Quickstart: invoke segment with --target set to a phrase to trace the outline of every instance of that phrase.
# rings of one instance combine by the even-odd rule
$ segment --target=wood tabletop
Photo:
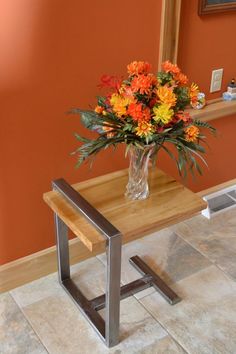
[[[160,170],[150,168],[149,177],[150,195],[148,199],[139,201],[131,201],[126,199],[124,195],[125,189],[128,179],[128,170],[123,170],[98,177],[79,183],[72,185],[75,189],[107,218],[122,234],[122,242],[126,243],[150,233],[161,229],[189,218],[206,208],[206,203],[197,195]],[[105,250],[105,239],[67,200],[56,191],[51,191],[43,194],[43,199],[49,206],[80,239],[88,248],[91,251],[99,252]]]

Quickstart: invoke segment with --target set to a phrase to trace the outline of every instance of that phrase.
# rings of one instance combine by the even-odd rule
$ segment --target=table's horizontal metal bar
[[[120,235],[120,231],[114,226],[96,209],[85,199],[70,185],[62,178],[53,181],[52,184],[53,189],[58,191],[76,208],[91,222],[94,226],[108,238],[114,237],[115,236]]]
[[[152,277],[151,285],[167,300],[167,302],[173,305],[177,303],[181,300],[175,292],[157,275],[138,255],[131,257],[129,260],[132,265],[143,275],[151,275]]]
[[[105,322],[99,313],[91,306],[90,302],[83,294],[74,283],[71,279],[67,279],[62,282],[61,283],[62,286],[74,301],[79,308],[82,313],[90,323],[104,341],[105,341]]]
[[[142,278],[134,281],[121,287],[120,291],[120,295],[121,299],[127,298],[128,297],[153,285],[151,284],[152,280],[152,276],[148,275],[146,275]],[[90,303],[93,308],[98,311],[102,309],[106,306],[105,303],[105,294],[103,294],[91,300],[90,299]]]

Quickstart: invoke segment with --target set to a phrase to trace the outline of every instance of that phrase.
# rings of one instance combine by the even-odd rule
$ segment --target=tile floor
[[[129,257],[138,254],[180,295],[183,301],[171,307],[154,289],[150,288],[121,301],[121,343],[113,348],[107,349],[73,303],[59,285],[55,273],[0,295],[0,354],[37,354],[41,353],[60,354],[103,354],[107,353],[170,354],[186,353],[203,354],[236,354],[236,209],[231,209],[209,220],[198,216],[179,224],[123,246],[122,265],[122,283],[124,284],[141,276],[128,262]],[[105,276],[105,254],[72,266],[72,277],[90,299],[104,292]]]

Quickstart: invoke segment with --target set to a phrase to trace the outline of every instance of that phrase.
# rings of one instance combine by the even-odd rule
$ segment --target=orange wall
[[[74,168],[75,160],[69,154],[77,146],[72,132],[83,131],[76,116],[68,117],[65,113],[69,108],[76,106],[85,108],[95,103],[95,97],[98,93],[97,84],[102,73],[125,75],[126,64],[135,59],[150,61],[157,70],[160,24],[161,0],[149,0],[147,4],[140,0],[101,1],[23,0],[0,0],[0,103],[1,117],[0,158],[1,164],[0,181],[0,263],[2,264],[45,248],[54,244],[53,221],[52,214],[42,200],[42,194],[50,189],[50,180],[63,176],[71,183],[122,168],[126,165],[122,151],[118,151],[114,159],[109,152],[103,153],[97,159],[91,172],[85,165],[78,170]]]
[[[85,132],[76,116],[69,117],[64,113],[71,107],[76,106],[85,108],[95,103],[95,97],[98,92],[96,85],[100,77],[104,73],[125,75],[125,65],[135,59],[144,59],[150,61],[157,70],[160,23],[161,0],[150,0],[146,3],[135,0],[114,2],[107,0],[90,2],[73,0],[69,2],[57,0],[1,0],[0,5],[0,107],[1,111],[0,148],[1,167],[0,178],[0,264],[5,263],[48,247],[54,244],[53,222],[52,214],[42,200],[42,193],[50,189],[50,180],[63,176],[71,183],[122,168],[127,165],[121,149],[112,157],[108,151],[99,155],[91,171],[84,165],[78,170],[74,169],[75,160],[69,155],[76,147],[73,131]],[[201,85],[201,89],[207,93],[209,98],[215,98],[220,94],[209,94],[211,71],[216,68],[224,67],[224,88],[230,78],[236,75],[235,69],[236,41],[231,40],[235,29],[236,13],[197,17],[197,0],[183,0],[180,36],[179,64],[189,77]],[[207,156],[209,170],[194,182],[190,180],[188,184],[195,191],[235,178],[236,166],[234,162],[236,117],[227,117],[212,122],[219,131],[218,139],[210,139],[211,150]],[[158,163],[160,167],[177,177],[175,165],[165,154],[161,154]]]
[[[188,76],[190,80],[198,83],[202,91],[206,93],[209,100],[221,96],[222,92],[226,90],[227,83],[231,80],[232,77],[236,77],[236,42],[234,38],[236,22],[236,12],[208,15],[199,17],[197,13],[198,0],[182,0],[181,23],[179,43],[179,53],[178,64]],[[235,162],[236,142],[235,136],[236,128],[236,116],[231,116],[209,122],[218,129],[218,138],[209,138],[210,149],[206,156],[209,168],[204,168],[204,175],[197,178],[195,182],[189,179],[188,185],[192,190],[197,191],[213,186],[236,177],[236,166]],[[224,68],[222,91],[213,94],[209,93],[211,74],[212,70],[221,68]],[[178,178],[174,164],[169,159],[166,155],[162,154],[160,161],[160,165],[167,171]]]

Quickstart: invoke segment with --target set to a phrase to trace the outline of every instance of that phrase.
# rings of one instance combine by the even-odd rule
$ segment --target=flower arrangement
[[[189,113],[183,110],[190,104],[194,105],[198,99],[199,90],[196,84],[187,85],[188,79],[181,71],[178,66],[167,61],[162,64],[162,70],[155,75],[151,71],[151,67],[148,62],[140,61],[134,61],[127,66],[128,73],[127,78],[123,80],[114,76],[104,75],[101,79],[100,88],[108,88],[106,95],[98,97],[96,106],[94,110],[71,109],[71,113],[80,114],[82,123],[89,129],[98,133],[97,138],[89,139],[76,134],[76,138],[82,143],[75,152],[78,156],[78,166],[90,157],[94,156],[100,151],[110,146],[116,147],[120,143],[126,143],[126,153],[133,145],[143,150],[147,145],[155,146],[151,156],[156,156],[157,152],[162,148],[175,160],[180,174],[186,176],[188,169],[193,173],[195,169],[201,174],[201,169],[199,165],[199,158],[204,161],[201,155],[206,150],[201,143],[206,139],[202,132],[202,127],[214,132],[215,129],[205,122],[192,119]],[[177,149],[175,154],[170,148],[171,144]]]

